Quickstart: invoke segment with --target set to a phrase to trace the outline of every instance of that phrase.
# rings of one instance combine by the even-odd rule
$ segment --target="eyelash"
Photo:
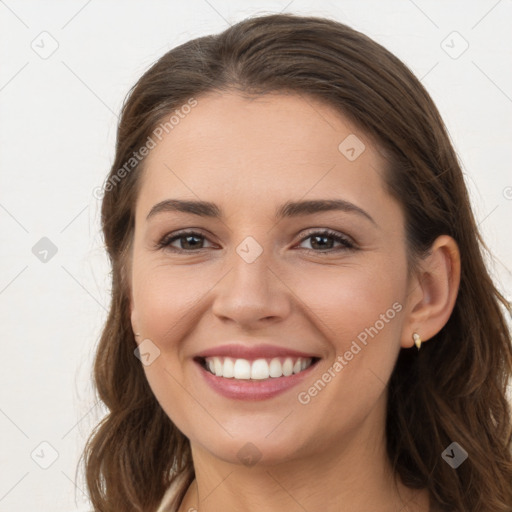
[[[334,252],[350,250],[356,250],[356,246],[351,240],[346,237],[342,236],[336,232],[328,229],[322,229],[324,230],[312,231],[300,239],[299,244],[315,236],[326,236],[331,238],[336,242],[342,243],[343,247],[324,250],[318,250],[306,248],[301,248],[309,253],[322,254],[329,254]],[[199,252],[208,248],[202,248],[189,250],[172,247],[170,244],[175,241],[190,236],[206,239],[204,235],[198,232],[192,231],[184,231],[174,234],[164,236],[156,245],[156,249],[165,249],[177,253],[188,253]]]

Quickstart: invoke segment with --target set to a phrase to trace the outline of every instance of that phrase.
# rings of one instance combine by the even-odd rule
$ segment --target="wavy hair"
[[[144,158],[127,169],[125,164],[143,146],[159,124],[187,103],[211,91],[234,91],[251,96],[284,91],[321,100],[347,118],[374,140],[386,158],[385,181],[390,194],[400,202],[405,218],[410,271],[439,235],[446,234],[455,238],[461,253],[461,282],[453,312],[441,331],[419,351],[402,348],[390,379],[386,423],[387,452],[395,472],[409,488],[427,488],[434,508],[454,512],[512,512],[512,424],[507,389],[512,373],[512,340],[505,316],[512,309],[494,284],[484,262],[489,253],[477,228],[460,165],[439,112],[422,84],[398,58],[367,36],[339,22],[325,18],[274,13],[247,18],[219,34],[196,38],[169,51],[147,70],[130,91],[124,103],[118,127],[115,159],[106,182],[101,213],[104,239],[112,267],[112,298],[109,312],[95,356],[93,377],[96,393],[110,411],[93,430],[82,453],[87,485],[95,512],[155,511],[169,485],[180,475],[178,504],[195,476],[189,442],[166,415],[152,393],[139,360],[133,354],[137,346],[130,323],[128,276],[135,208]],[[456,471],[443,461],[440,454],[455,440],[469,453],[469,457]]]

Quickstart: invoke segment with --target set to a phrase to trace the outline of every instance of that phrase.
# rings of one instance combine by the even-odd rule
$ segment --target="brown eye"
[[[205,248],[204,243],[207,239],[200,233],[190,231],[188,232],[183,232],[175,234],[167,235],[158,243],[158,248],[164,248],[179,252],[194,252]],[[174,245],[178,241],[178,246]]]
[[[355,249],[355,245],[348,238],[343,236],[336,232],[328,230],[324,230],[322,231],[312,232],[301,239],[301,243],[307,240],[310,240],[310,247],[305,247],[306,250],[316,252],[332,252],[350,249]],[[339,247],[335,247],[336,243],[338,243]]]

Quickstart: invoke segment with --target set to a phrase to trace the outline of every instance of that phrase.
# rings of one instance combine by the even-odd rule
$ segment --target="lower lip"
[[[221,395],[228,398],[238,400],[262,400],[269,399],[282,393],[297,385],[312,372],[317,363],[315,363],[306,369],[296,374],[286,377],[272,378],[261,380],[239,380],[232,378],[225,378],[216,376],[202,367],[200,363],[196,362],[204,378],[209,386],[215,391]]]

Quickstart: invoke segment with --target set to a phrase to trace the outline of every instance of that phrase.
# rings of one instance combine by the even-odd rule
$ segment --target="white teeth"
[[[230,358],[225,358],[224,360],[222,376],[226,378],[233,378],[234,376],[234,360]]]
[[[251,368],[251,379],[256,379],[260,380],[269,378],[269,365],[265,359],[258,359],[253,362]]]
[[[213,358],[214,366],[214,371],[216,376],[222,376],[223,374],[223,366],[221,361],[220,358],[216,357]]]
[[[248,360],[242,359],[236,359],[234,366],[234,379],[251,379],[251,364]]]
[[[262,380],[270,378],[286,377],[298,373],[308,368],[312,363],[312,358],[294,358],[288,357],[283,360],[282,358],[264,359],[263,358],[252,361],[244,359],[235,359],[227,357],[212,357],[204,359],[208,370],[213,374],[219,377],[230,378],[245,380],[251,379],[256,380]]]
[[[283,374],[284,376],[288,376],[292,375],[293,371],[293,361],[290,359],[292,358],[287,358],[284,363],[283,366]]]
[[[269,367],[269,373],[271,378],[281,377],[283,373],[282,372],[282,366],[280,360],[276,358],[275,358],[271,360]]]

